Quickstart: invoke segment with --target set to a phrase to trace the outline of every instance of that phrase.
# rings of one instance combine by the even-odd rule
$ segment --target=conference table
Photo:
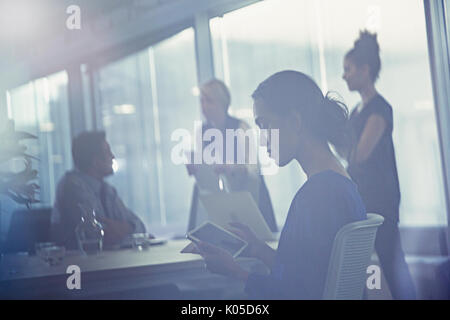
[[[38,256],[25,254],[7,254],[2,256],[0,263],[0,299],[126,299],[130,298],[143,299],[203,299],[221,299],[236,298],[243,293],[244,285],[237,281],[219,275],[211,274],[205,267],[203,260],[198,254],[179,253],[190,241],[184,240],[170,240],[163,244],[140,250],[136,249],[106,250],[93,255],[84,255],[77,251],[67,251],[61,263],[54,265],[50,265]],[[245,268],[252,271],[267,272],[266,268],[254,259],[241,258],[237,261]],[[78,266],[80,271],[80,289],[73,288],[69,289],[67,283],[69,277],[74,273],[68,266]],[[174,285],[180,291],[176,293],[172,291]]]

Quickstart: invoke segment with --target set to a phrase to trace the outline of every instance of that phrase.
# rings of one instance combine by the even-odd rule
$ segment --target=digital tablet
[[[233,257],[237,257],[247,246],[247,242],[238,237],[234,234],[210,222],[206,222],[201,225],[187,234],[187,238],[194,242],[199,241],[205,242],[223,249],[230,253]]]

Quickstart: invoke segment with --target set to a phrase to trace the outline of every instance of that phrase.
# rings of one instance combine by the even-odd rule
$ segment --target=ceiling
[[[42,52],[45,48],[47,43],[49,47],[55,39],[63,37],[70,37],[70,32],[65,25],[69,15],[66,11],[70,5],[76,5],[80,6],[81,24],[82,29],[88,29],[103,16],[107,16],[118,10],[128,10],[131,12],[139,10],[148,10],[170,0],[0,0],[0,68],[5,69],[15,63],[26,60],[37,51]]]

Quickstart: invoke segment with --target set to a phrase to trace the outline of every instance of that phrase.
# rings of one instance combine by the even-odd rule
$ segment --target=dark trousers
[[[375,248],[380,261],[381,268],[390,289],[393,299],[416,299],[416,294],[414,284],[407,264],[405,258],[401,243],[400,235],[398,226],[398,222],[385,217],[384,223],[379,228],[376,235]]]

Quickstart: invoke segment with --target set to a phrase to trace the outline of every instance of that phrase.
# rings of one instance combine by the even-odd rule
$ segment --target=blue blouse
[[[245,289],[250,299],[321,299],[323,294],[334,239],[337,232],[344,225],[353,222],[366,219],[366,210],[355,183],[330,169],[311,176],[303,186],[297,192],[291,204],[280,238],[274,264],[269,275],[250,274]]]

